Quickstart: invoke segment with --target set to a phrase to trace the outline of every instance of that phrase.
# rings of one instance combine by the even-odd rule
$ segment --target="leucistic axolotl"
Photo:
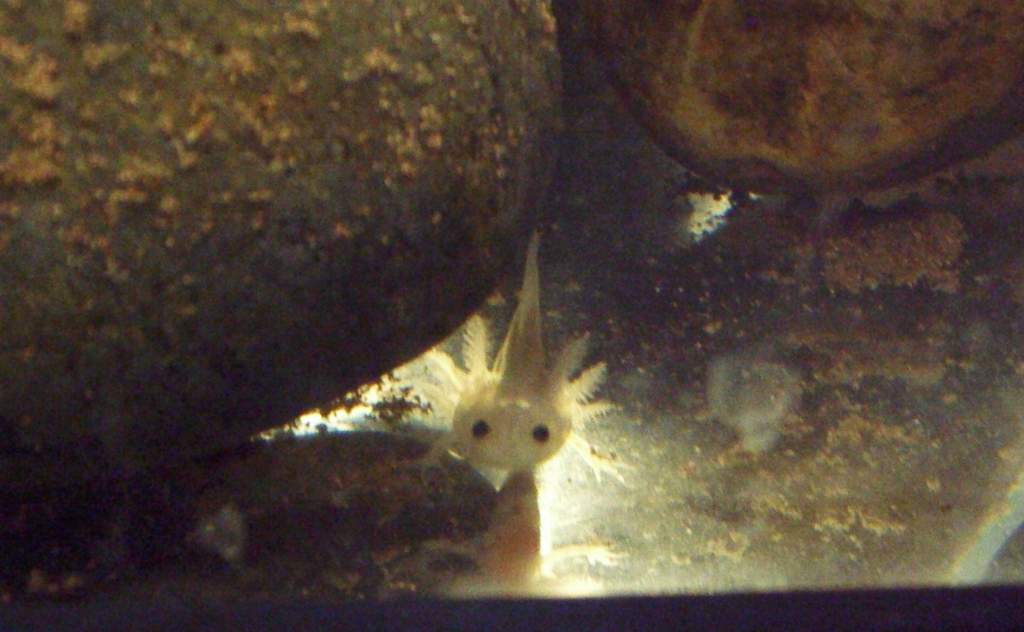
[[[587,460],[598,476],[602,470],[618,475],[614,467],[597,457],[576,431],[592,420],[610,411],[611,403],[593,398],[606,373],[605,363],[598,363],[581,370],[589,336],[583,335],[568,343],[549,367],[542,340],[538,263],[539,237],[535,232],[529,244],[519,299],[505,338],[493,361],[489,362],[489,335],[487,322],[479,315],[471,317],[465,326],[462,349],[464,368],[458,366],[450,355],[439,349],[433,349],[423,356],[420,365],[398,370],[395,378],[415,384],[431,403],[436,413],[451,420],[451,430],[433,449],[434,456],[451,450],[475,466],[513,472],[532,469],[551,458],[567,443],[574,446]]]

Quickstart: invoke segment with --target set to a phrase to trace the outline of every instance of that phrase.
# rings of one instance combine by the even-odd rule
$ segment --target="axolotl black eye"
[[[532,436],[535,441],[539,443],[545,443],[549,439],[550,435],[550,431],[546,425],[538,425],[534,427],[532,432]]]
[[[472,434],[474,437],[479,439],[485,437],[490,431],[490,427],[488,423],[482,419],[478,419],[473,425],[471,429]]]

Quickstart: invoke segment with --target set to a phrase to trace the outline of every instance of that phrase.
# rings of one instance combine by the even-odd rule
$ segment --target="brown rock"
[[[780,0],[750,3],[737,0],[671,0],[663,2],[635,2],[623,0],[581,0],[596,46],[626,98],[663,147],[686,164],[729,185],[764,190],[848,191],[915,178],[989,146],[1019,124],[1021,117],[1021,66],[1024,61],[1024,2],[987,3],[974,0],[878,1],[824,2],[820,0]]]

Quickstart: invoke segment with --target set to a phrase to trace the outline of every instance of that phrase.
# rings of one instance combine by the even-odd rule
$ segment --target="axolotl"
[[[424,355],[418,367],[397,370],[396,379],[413,383],[428,399],[439,416],[451,418],[451,430],[434,447],[432,454],[436,456],[450,450],[475,466],[512,472],[532,469],[551,458],[567,443],[577,448],[597,474],[602,470],[618,475],[614,468],[595,457],[588,444],[574,431],[614,408],[608,401],[594,399],[594,394],[605,378],[607,366],[602,361],[580,371],[587,348],[588,335],[579,336],[568,343],[548,367],[542,339],[538,263],[539,236],[534,232],[528,247],[523,279],[517,305],[505,337],[493,361],[489,363],[489,335],[487,322],[479,315],[472,316],[465,326],[462,348],[464,368],[458,367],[451,356],[436,347]]]

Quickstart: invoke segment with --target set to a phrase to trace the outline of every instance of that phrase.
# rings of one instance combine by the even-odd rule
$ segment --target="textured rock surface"
[[[763,189],[849,190],[913,178],[985,147],[1020,119],[1021,65],[1024,60],[1024,2],[988,3],[972,0],[878,1],[823,2],[819,0],[790,0],[750,3],[733,0],[671,0],[666,2],[611,0],[582,0],[595,43],[625,96],[664,148],[706,175],[721,178],[725,184]]]
[[[332,399],[423,349],[456,326],[484,297],[515,251],[520,219],[544,187],[547,167],[543,144],[557,126],[558,75],[553,23],[545,2],[434,1],[340,2],[6,1],[0,11],[0,488],[60,483],[218,449]]]

